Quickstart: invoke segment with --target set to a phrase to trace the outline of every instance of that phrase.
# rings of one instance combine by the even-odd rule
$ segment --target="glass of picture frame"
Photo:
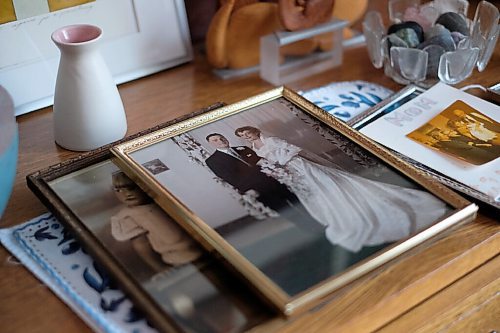
[[[419,95],[427,89],[414,85],[409,85],[404,88],[398,92],[378,103],[374,106],[370,108],[353,118],[348,121],[347,124],[357,130],[359,130],[368,124],[375,121],[381,117],[393,111]]]
[[[474,219],[478,207],[423,174],[388,151],[285,87],[280,87],[247,99],[174,124],[165,128],[112,147],[115,162],[124,171],[187,231],[210,251],[215,251],[281,313],[288,316],[311,308],[332,292],[446,230]]]
[[[196,242],[184,233],[179,233],[180,228],[168,229],[168,242],[156,241],[148,236],[150,228],[134,224],[134,214],[127,213],[130,202],[124,194],[129,190],[135,190],[144,200],[140,207],[142,211],[140,218],[163,226],[151,232],[164,235],[165,227],[176,225],[171,218],[153,203],[149,202],[142,191],[127,180],[117,166],[112,163],[109,145],[27,176],[28,186],[81,243],[84,248],[115,280],[131,299],[136,307],[144,314],[152,326],[162,332],[244,332],[258,325],[263,328],[272,323],[273,311],[230,271],[217,258],[198,246],[192,247]],[[150,132],[169,125],[165,123],[136,134],[123,140],[145,135]],[[223,105],[219,102],[214,107]]]

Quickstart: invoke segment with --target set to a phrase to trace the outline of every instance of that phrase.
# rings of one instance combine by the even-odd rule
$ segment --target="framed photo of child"
[[[216,258],[206,251],[167,214],[138,186],[110,160],[112,156],[108,146],[37,172],[28,176],[28,185],[66,228],[65,232],[72,234],[103,271],[99,273],[103,280],[99,285],[119,286],[133,302],[133,307],[128,310],[129,316],[123,320],[140,320],[145,317],[150,325],[159,331],[174,332],[244,332],[258,325],[265,330],[266,322],[272,319],[273,313],[261,300]],[[145,166],[153,173],[166,172],[169,167],[156,161]],[[136,134],[137,137],[166,126],[168,122]],[[117,299],[114,303],[114,309],[125,306]],[[112,287],[101,291],[112,293]],[[113,311],[112,307],[104,311]]]
[[[477,207],[419,172],[411,166],[287,88],[280,87],[231,105],[225,106],[113,147],[114,161],[188,232],[210,251],[215,251],[277,309],[287,316],[301,312],[317,304],[330,293],[404,253],[413,247],[454,226],[474,219]],[[153,173],[148,166],[159,161],[166,167],[163,172]]]

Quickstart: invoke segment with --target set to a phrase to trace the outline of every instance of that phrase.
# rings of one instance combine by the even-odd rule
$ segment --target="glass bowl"
[[[384,68],[384,73],[397,82],[403,84],[413,83],[428,87],[439,81],[449,84],[459,83],[471,75],[475,67],[481,72],[485,69],[493,53],[500,31],[500,26],[498,22],[500,17],[498,7],[486,1],[482,1],[478,4],[473,20],[467,19],[468,1],[464,0],[435,0],[421,4],[421,0],[390,0],[388,5],[389,17],[392,26],[417,22],[423,31],[422,36],[432,35],[444,26],[436,24],[436,20],[444,13],[457,13],[450,15],[455,17],[460,16],[465,26],[461,34],[445,29],[450,35],[448,44],[444,37],[440,39],[440,43],[428,43],[428,39],[418,41],[418,45],[402,42],[395,38],[394,33],[388,34],[379,12],[373,11],[367,13],[363,22],[363,30],[366,40],[368,53],[373,65],[377,68]]]
[[[0,219],[4,211],[11,193],[16,173],[16,167],[18,155],[18,131],[14,111],[13,101],[10,96],[4,88],[0,85]]]

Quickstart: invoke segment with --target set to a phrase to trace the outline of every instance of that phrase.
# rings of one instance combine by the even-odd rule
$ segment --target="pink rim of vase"
[[[75,25],[71,25],[62,27],[54,31],[51,36],[52,40],[57,44],[67,45],[82,44],[88,43],[96,40],[100,38],[102,34],[102,30],[96,26],[84,24],[79,24]]]

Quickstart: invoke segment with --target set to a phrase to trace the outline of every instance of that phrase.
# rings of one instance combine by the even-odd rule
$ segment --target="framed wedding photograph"
[[[214,251],[264,298],[285,316],[300,313],[318,304],[334,291],[396,258],[416,246],[454,227],[473,220],[478,207],[429,178],[390,152],[287,88],[280,87],[231,105],[225,106],[114,146],[111,150],[115,157],[113,161],[180,225],[209,251]]]
[[[265,330],[267,324],[272,322],[274,314],[270,307],[265,304],[234,274],[215,257],[200,247],[196,241],[183,230],[110,160],[112,156],[108,146],[32,174],[28,176],[28,185],[66,228],[64,232],[67,244],[75,251],[84,251],[94,258],[94,268],[89,268],[100,281],[91,281],[106,306],[106,311],[128,313],[125,321],[134,322],[146,319],[152,331],[169,332],[206,332],[215,333],[248,331],[258,325]],[[133,301],[133,306],[126,310],[120,309],[126,305],[113,293],[118,284]],[[74,274],[88,275],[82,267],[74,267]],[[70,236],[77,238],[81,247],[68,243]],[[166,171],[160,162],[149,169]],[[136,135],[145,135],[151,129]]]

